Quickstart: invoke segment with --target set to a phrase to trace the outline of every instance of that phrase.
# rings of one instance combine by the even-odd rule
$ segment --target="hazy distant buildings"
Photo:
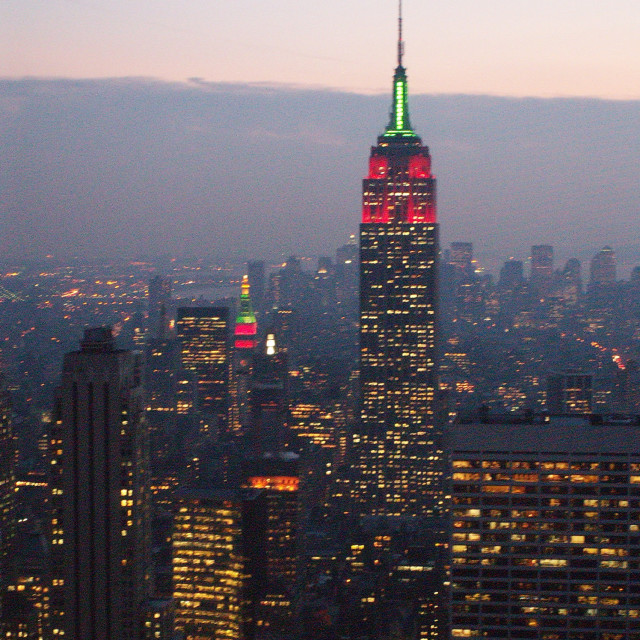
[[[51,502],[51,555],[52,559],[51,616],[53,637],[132,640],[140,637],[148,595],[149,565],[148,497],[146,491],[148,456],[147,432],[143,421],[142,362],[134,353],[115,348],[110,327],[86,330],[80,350],[65,355],[60,388],[50,436]]]
[[[449,257],[449,264],[453,269],[453,279],[455,283],[467,281],[472,277],[473,273],[472,261],[473,257],[473,244],[469,242],[452,242],[450,246]]]
[[[550,423],[461,425],[451,428],[449,435],[452,466],[451,586],[451,638],[528,638],[533,639],[632,640],[640,638],[640,599],[637,586],[640,579],[640,504],[637,497],[640,483],[640,428],[633,423],[593,426],[584,418],[552,418]]]
[[[551,291],[553,280],[553,247],[549,245],[534,245],[531,249],[531,267],[530,282],[539,296],[546,297]]]
[[[582,288],[581,265],[580,261],[575,258],[571,258],[567,262],[563,270],[559,273],[557,285],[557,294],[563,299],[566,304],[575,305],[581,299],[583,288]]]
[[[214,418],[219,429],[223,430],[227,427],[229,406],[230,346],[229,310],[225,307],[193,307],[178,309],[176,326],[178,339],[180,346],[180,358],[182,369],[195,375],[197,387],[197,407],[205,414]]]
[[[596,287],[604,285],[613,285],[616,281],[616,258],[615,253],[611,247],[605,246],[592,258],[590,266],[590,286]]]
[[[523,265],[522,261],[512,259],[505,261],[500,271],[500,275],[498,283],[498,288],[505,290],[512,290],[523,286],[525,282]]]
[[[356,511],[364,515],[429,515],[438,509],[441,501],[441,467],[442,459],[439,430],[436,424],[436,395],[438,389],[436,367],[436,270],[438,247],[436,216],[436,181],[432,174],[429,150],[413,130],[409,120],[406,71],[402,64],[402,45],[399,41],[398,63],[393,80],[393,102],[390,123],[371,151],[368,176],[363,180],[363,210],[360,231],[360,356],[361,418],[353,440],[357,478],[353,493]]]

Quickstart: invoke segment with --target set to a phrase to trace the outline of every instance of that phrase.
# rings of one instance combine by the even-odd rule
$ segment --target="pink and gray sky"
[[[394,45],[397,4],[394,0],[170,0],[5,0],[0,5],[0,76],[96,78],[134,76],[180,81],[195,77],[211,82],[261,82],[333,88],[363,93],[387,91],[390,56]],[[590,96],[609,98],[640,98],[640,4],[635,0],[405,0],[405,37],[413,93],[466,93],[511,96]]]

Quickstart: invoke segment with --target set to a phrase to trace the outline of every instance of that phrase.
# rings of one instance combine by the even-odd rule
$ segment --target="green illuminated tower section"
[[[403,65],[402,22],[399,18],[398,63],[394,76],[392,106],[389,124],[371,151],[368,176],[363,180],[363,211],[360,229],[360,365],[361,407],[360,424],[352,440],[355,459],[352,497],[359,515],[427,517],[438,513],[442,503],[442,453],[440,429],[437,425],[436,324],[438,229],[436,222],[436,181],[432,174],[429,150],[411,127],[408,109],[407,75]]]

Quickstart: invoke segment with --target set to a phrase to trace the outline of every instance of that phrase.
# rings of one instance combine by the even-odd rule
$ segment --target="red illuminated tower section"
[[[356,511],[362,515],[415,517],[436,515],[442,504],[442,458],[441,433],[436,421],[437,379],[435,361],[437,278],[436,182],[431,172],[431,160],[428,149],[411,127],[408,110],[407,76],[403,65],[402,22],[399,18],[398,62],[393,81],[393,95],[390,121],[371,153],[368,176],[363,180],[363,210],[360,231],[360,354],[361,418],[353,440],[355,474],[352,495]]]

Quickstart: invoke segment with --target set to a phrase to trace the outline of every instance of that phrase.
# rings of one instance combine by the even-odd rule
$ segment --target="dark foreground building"
[[[51,615],[53,637],[131,640],[142,637],[149,592],[149,568],[148,497],[146,493],[148,456],[148,440],[143,418],[143,400],[141,378],[142,362],[136,353],[115,348],[110,327],[86,330],[80,350],[65,355],[60,387],[51,430],[51,552],[52,564]]]

